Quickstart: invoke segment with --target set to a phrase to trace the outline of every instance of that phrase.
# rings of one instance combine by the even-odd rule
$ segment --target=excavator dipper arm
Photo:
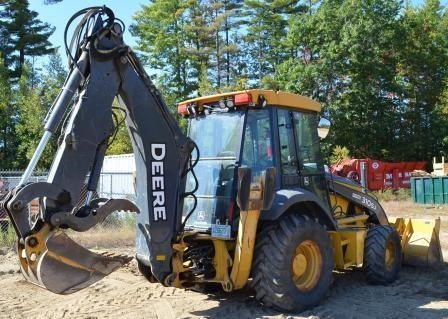
[[[129,260],[97,255],[76,244],[60,229],[71,228],[81,232],[92,227],[116,210],[137,211],[137,259],[150,268],[155,278],[163,283],[172,272],[171,258],[173,253],[172,242],[181,227],[181,202],[184,195],[186,170],[188,170],[194,143],[183,134],[168,110],[160,94],[147,75],[135,55],[122,39],[122,25],[115,21],[113,12],[105,7],[94,7],[83,10],[82,25],[76,30],[83,30],[84,25],[92,25],[83,35],[76,35],[80,42],[73,59],[71,70],[63,88],[52,107],[47,118],[44,135],[23,177],[20,185],[4,198],[2,205],[8,213],[19,238],[19,256],[23,273],[27,279],[57,293],[66,293],[78,290],[110,273]],[[93,199],[107,146],[116,129],[117,124],[113,122],[112,103],[117,96],[132,143],[136,162],[136,204],[123,199]],[[50,170],[46,183],[26,183],[47,142],[67,112],[69,117],[63,128],[62,138]],[[28,202],[37,197],[42,201],[38,220],[32,226],[29,222]],[[87,196],[83,195],[87,188]]]

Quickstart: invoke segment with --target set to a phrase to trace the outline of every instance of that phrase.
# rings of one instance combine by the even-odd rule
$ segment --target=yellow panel
[[[260,214],[260,210],[251,210],[247,211],[241,211],[238,232],[238,237],[235,249],[234,263],[232,268],[230,277],[233,284],[233,289],[240,289],[244,287],[250,274],[256,237],[256,233],[258,221]]]
[[[341,269],[345,269],[349,267],[356,266],[361,266],[363,262],[364,247],[364,243],[366,234],[366,229],[347,229],[349,230],[331,231],[329,233],[331,239],[334,251],[334,257],[335,267]]]
[[[330,196],[331,207],[333,207],[335,216],[336,215],[345,215],[348,209],[348,207],[350,203],[347,199],[341,196],[331,193]]]
[[[364,214],[357,215],[346,217],[336,218],[337,223],[338,227],[365,227],[369,216]]]
[[[212,102],[216,102],[223,98],[234,95],[244,93],[248,93],[252,96],[252,101],[255,102],[258,100],[259,95],[263,95],[266,100],[268,105],[288,107],[296,109],[320,112],[321,110],[321,104],[307,97],[296,94],[285,92],[269,90],[261,90],[255,89],[253,90],[237,91],[201,97],[196,98],[180,102],[179,105],[184,104],[196,103],[200,106]]]

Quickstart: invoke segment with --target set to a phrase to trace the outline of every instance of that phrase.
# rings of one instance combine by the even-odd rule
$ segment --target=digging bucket
[[[71,239],[61,230],[50,230],[49,224],[44,224],[40,230],[31,235],[26,238],[24,243],[19,241],[18,248],[18,253],[20,260],[21,271],[26,279],[31,282],[58,294],[67,294],[75,292],[84,288],[100,280],[130,261],[133,257],[117,255],[97,254],[81,246]]]

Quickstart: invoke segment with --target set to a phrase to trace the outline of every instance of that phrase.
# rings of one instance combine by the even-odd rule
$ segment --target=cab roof
[[[223,103],[230,101],[233,103],[233,107],[253,106],[254,107],[263,107],[267,105],[285,107],[301,110],[320,112],[321,110],[321,104],[307,97],[301,95],[279,91],[255,89],[251,89],[249,90],[237,91],[207,96],[200,97],[183,101],[178,104],[178,114],[188,115],[188,107],[194,106],[197,110],[202,111],[204,107],[210,104]]]

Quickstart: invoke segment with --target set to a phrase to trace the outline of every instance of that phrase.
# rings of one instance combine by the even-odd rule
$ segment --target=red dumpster
[[[410,182],[411,172],[415,170],[425,170],[426,166],[426,162],[386,162],[367,158],[365,159],[352,159],[343,161],[332,166],[330,169],[332,173],[340,176],[346,177],[356,182],[360,183],[361,179],[361,163],[366,163],[366,170],[365,174],[366,178],[366,185],[369,190],[380,190],[388,188],[396,189],[403,188],[410,188]]]

